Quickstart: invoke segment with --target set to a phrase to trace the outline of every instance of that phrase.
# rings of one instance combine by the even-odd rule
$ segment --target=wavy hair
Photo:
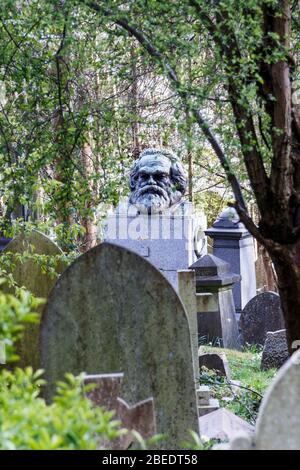
[[[129,184],[132,191],[136,189],[136,183],[138,175],[141,165],[141,159],[148,155],[162,155],[167,158],[171,161],[171,165],[170,174],[171,181],[177,190],[183,195],[185,193],[187,185],[187,177],[183,167],[181,163],[175,154],[170,149],[164,149],[148,148],[143,150],[130,173],[129,180]]]

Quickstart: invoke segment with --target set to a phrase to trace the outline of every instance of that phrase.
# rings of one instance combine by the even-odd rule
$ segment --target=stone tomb
[[[225,408],[220,408],[210,413],[205,415],[200,418],[200,425],[201,437],[203,441],[207,441],[211,439],[215,439],[221,441],[227,441],[234,438],[237,434],[242,432],[251,437],[254,432],[254,427],[241,418]]]
[[[78,374],[84,371],[88,374],[125,373],[121,389],[121,397],[131,406],[140,401],[153,397],[155,405],[157,432],[168,434],[165,441],[157,445],[163,448],[174,449],[181,448],[182,442],[189,438],[189,430],[198,431],[197,407],[190,333],[187,317],[183,305],[173,288],[159,271],[142,257],[121,247],[104,242],[78,258],[63,274],[52,291],[42,319],[41,344],[42,363],[48,383],[45,392],[47,400],[51,399],[56,381],[63,378],[66,372]]]
[[[281,307],[279,294],[272,292],[264,292],[256,296],[248,302],[241,315],[240,322],[240,326],[242,333],[244,343],[264,345],[266,338],[268,332],[281,330],[285,328]]]
[[[206,219],[204,215],[196,213],[192,204],[187,202],[179,204],[159,214],[140,214],[134,206],[125,202],[119,204],[115,212],[108,214],[104,230],[104,240],[131,250],[144,257],[159,269],[177,291],[178,289],[177,271],[187,269],[197,259],[197,255],[206,253],[206,240],[203,230],[206,226]]]
[[[31,256],[23,261],[14,261],[15,267],[12,271],[13,279],[19,286],[23,286],[28,290],[36,297],[47,299],[50,291],[54,285],[57,279],[42,271],[41,264]],[[29,233],[23,233],[14,238],[4,249],[2,254],[23,254],[25,251],[31,254],[44,255],[51,257],[57,256],[57,262],[55,268],[57,274],[62,273],[66,267],[60,258],[63,253],[60,249],[53,241],[43,234],[37,231],[33,231]],[[20,367],[32,366],[34,370],[40,368],[39,347],[39,336],[40,324],[26,324],[23,334],[23,338],[17,343],[17,353],[21,358],[16,365]],[[37,313],[41,314],[44,306],[40,306],[37,310]]]

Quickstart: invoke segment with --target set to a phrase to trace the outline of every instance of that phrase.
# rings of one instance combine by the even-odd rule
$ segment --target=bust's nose
[[[156,184],[155,179],[154,180],[153,175],[150,174],[148,178],[148,184],[152,185],[155,184]]]

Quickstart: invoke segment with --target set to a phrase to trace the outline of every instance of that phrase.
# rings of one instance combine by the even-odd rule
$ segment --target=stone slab
[[[123,379],[123,374],[108,374],[104,375],[95,375],[85,376],[84,381],[84,385],[93,384],[94,386],[93,390],[86,392],[87,397],[97,406],[104,407],[109,410],[116,410],[115,419],[121,420],[121,424],[128,432],[113,440],[107,443],[110,449],[119,450],[126,450],[134,441],[134,436],[131,431],[135,431],[139,433],[144,440],[149,439],[156,434],[156,427],[154,407],[154,402],[153,398],[149,398],[134,405],[130,406],[118,396],[120,392],[121,383]]]
[[[225,408],[221,408],[200,418],[200,435],[203,440],[207,440],[214,439],[222,441],[227,441],[234,438],[238,433],[243,432],[249,435],[252,435],[254,431],[254,427],[248,423]]]

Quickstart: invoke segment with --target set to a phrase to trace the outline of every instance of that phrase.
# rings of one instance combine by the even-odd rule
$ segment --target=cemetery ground
[[[272,381],[276,374],[276,369],[270,369],[266,371],[261,371],[261,364],[262,348],[255,346],[246,346],[243,351],[237,351],[205,345],[200,347],[202,353],[225,353],[228,360],[231,373],[230,381],[223,377],[218,376],[215,371],[204,368],[200,371],[200,384],[208,385],[212,388],[214,397],[219,400],[220,405],[232,411],[243,419],[254,425],[257,417],[258,412],[264,393]],[[239,384],[233,391],[230,385],[231,381],[237,381]]]

